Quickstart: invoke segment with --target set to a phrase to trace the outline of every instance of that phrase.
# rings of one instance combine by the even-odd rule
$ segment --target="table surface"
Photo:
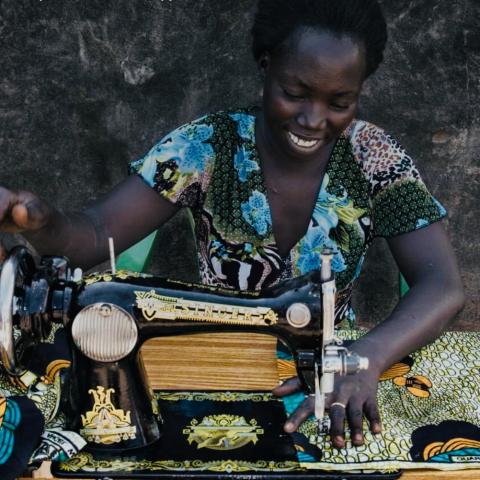
[[[204,389],[223,390],[264,390],[273,388],[278,382],[275,353],[276,338],[265,335],[243,334],[204,334],[200,335],[152,339],[144,345],[142,350],[149,380],[153,389],[200,390]],[[406,471],[401,478],[411,480],[428,480],[459,479],[480,480],[480,469],[449,472],[443,472],[436,470],[418,470]],[[35,472],[33,478],[39,479],[52,479],[48,464],[44,464],[41,469]]]

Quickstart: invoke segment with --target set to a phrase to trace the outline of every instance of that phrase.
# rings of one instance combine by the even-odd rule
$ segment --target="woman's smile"
[[[324,145],[323,139],[319,138],[306,138],[295,134],[287,129],[287,136],[293,148],[298,148],[300,151],[311,152],[317,148]]]
[[[309,149],[316,146],[320,141],[320,139],[305,139],[297,135],[296,136],[293,132],[287,131],[288,135],[291,140],[295,145],[300,147]]]

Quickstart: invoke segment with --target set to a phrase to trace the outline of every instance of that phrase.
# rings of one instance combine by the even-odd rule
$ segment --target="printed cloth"
[[[390,471],[421,468],[447,470],[480,468],[480,355],[480,333],[466,332],[447,332],[433,343],[408,356],[385,372],[380,378],[378,400],[382,421],[382,433],[377,435],[366,433],[364,446],[358,447],[351,446],[348,428],[346,432],[346,449],[333,449],[328,434],[319,434],[316,422],[312,417],[304,422],[294,436],[298,457],[302,467],[313,469],[332,470],[375,470]],[[278,353],[279,374],[282,380],[295,375],[295,367],[290,353],[282,349]],[[299,393],[285,398],[284,403],[288,416],[303,401],[304,395]],[[360,331],[339,331],[337,337],[344,339],[354,340],[361,336]],[[369,431],[366,422],[363,431]]]
[[[39,464],[45,460],[65,460],[79,451],[87,443],[77,433],[65,431],[63,416],[60,412],[61,388],[64,378],[68,373],[71,362],[69,346],[65,331],[62,327],[55,325],[47,339],[24,354],[26,371],[20,377],[9,377],[2,368],[0,374],[0,478],[7,480],[20,476],[28,464]]]
[[[164,137],[146,156],[130,164],[130,172],[141,176],[145,182],[171,202],[191,208],[194,217],[201,281],[206,284],[241,289],[257,290],[273,285],[283,279],[301,275],[320,267],[320,254],[325,246],[334,251],[333,265],[338,287],[337,320],[354,317],[349,301],[353,285],[359,275],[367,248],[376,236],[388,237],[415,230],[437,221],[446,215],[445,209],[429,193],[411,159],[397,142],[377,126],[355,119],[337,141],[329,160],[307,231],[284,259],[279,254],[273,233],[270,207],[255,138],[256,111],[252,108],[211,114],[180,127]]]
[[[3,480],[11,480],[21,475],[25,469],[31,455],[37,445],[44,426],[44,419],[41,413],[32,400],[21,396],[12,396],[8,398],[0,397],[0,477]]]

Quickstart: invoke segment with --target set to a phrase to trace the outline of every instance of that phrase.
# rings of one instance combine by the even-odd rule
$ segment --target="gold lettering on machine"
[[[135,291],[136,301],[136,305],[142,312],[143,316],[147,321],[151,321],[155,319],[174,320],[185,320],[212,323],[217,323],[237,325],[258,326],[269,326],[277,323],[278,316],[271,308],[265,307],[245,307],[241,306],[220,304],[208,302],[187,300],[177,297],[172,297],[159,295],[153,290],[147,292],[141,291]]]

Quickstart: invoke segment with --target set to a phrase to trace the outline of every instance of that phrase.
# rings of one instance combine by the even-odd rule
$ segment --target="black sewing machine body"
[[[68,317],[74,319],[67,324],[72,337],[74,370],[65,407],[69,429],[80,431],[95,449],[122,450],[147,445],[160,437],[156,417],[162,413],[152,409],[153,400],[140,355],[140,348],[146,340],[161,336],[215,332],[250,332],[270,334],[283,339],[300,357],[313,358],[320,347],[319,340],[321,333],[321,297],[315,276],[290,281],[259,295],[254,292],[231,292],[227,290],[175,282],[153,277],[141,277],[123,272],[118,276],[104,278],[91,284],[81,283],[74,287]],[[103,435],[95,432],[95,428],[84,428],[89,421],[85,412],[93,412],[90,416],[90,425],[95,421],[95,406],[108,403],[113,397],[123,412],[130,412],[130,425],[107,430]],[[313,319],[299,336],[286,318],[288,308],[295,303],[309,306]],[[134,332],[115,331],[110,324],[103,326],[115,314],[127,314],[136,322],[131,324],[132,330],[138,329],[138,338]],[[122,352],[114,352],[113,344],[124,342],[126,335],[132,335],[131,342],[132,348],[127,355],[119,359],[129,348]],[[95,312],[89,320],[88,333],[79,331],[78,324],[87,309]],[[98,397],[107,394],[110,389],[112,396],[106,401]]]
[[[46,338],[55,322],[63,324],[70,340],[72,364],[62,386],[62,409],[66,417],[67,429],[79,432],[87,442],[87,449],[101,459],[132,459],[141,451],[148,456],[168,455],[174,443],[171,436],[172,424],[164,421],[144,370],[140,350],[144,342],[153,337],[212,332],[251,332],[273,335],[284,341],[293,353],[298,374],[307,393],[315,396],[315,412],[320,429],[325,410],[325,395],[333,390],[334,374],[349,374],[368,367],[368,361],[348,352],[333,336],[335,292],[333,275],[329,268],[287,281],[261,292],[245,292],[172,281],[132,272],[103,273],[85,277],[77,270],[72,272],[66,259],[58,257],[44,257],[38,265],[24,247],[16,247],[4,264],[0,277],[0,352],[3,366],[11,376],[23,375],[22,356],[32,351],[30,347]],[[288,455],[276,450],[279,458],[297,458],[292,443],[282,431],[281,424],[285,420],[283,409],[273,438],[282,438]],[[236,426],[248,437],[253,426]],[[321,258],[328,268],[331,253]],[[15,342],[13,332],[15,326],[20,333]],[[167,427],[167,438],[162,437],[163,424]],[[126,477],[122,474],[108,473],[108,477]],[[254,478],[271,478],[273,470],[267,475]],[[284,472],[278,478],[291,478]],[[197,478],[187,474],[181,478]],[[338,478],[332,474],[324,478]],[[89,476],[83,470],[80,476]]]
[[[286,281],[275,287],[261,292],[242,292],[172,281],[131,272],[104,273],[83,278],[71,272],[65,258],[47,257],[37,266],[28,252],[21,247],[14,252],[2,271],[3,280],[10,275],[10,287],[1,287],[4,293],[14,284],[10,300],[2,298],[2,339],[2,360],[9,374],[20,375],[23,371],[15,355],[19,348],[28,353],[30,345],[46,337],[53,322],[60,322],[65,326],[71,339],[73,366],[69,382],[64,388],[64,409],[67,419],[67,428],[79,432],[94,450],[120,450],[142,447],[157,440],[161,435],[157,418],[159,414],[152,405],[152,397],[139,352],[143,343],[150,338],[184,334],[216,332],[252,332],[274,335],[282,339],[294,353],[299,374],[308,393],[314,393],[314,365],[322,360],[322,284],[319,272],[313,272],[303,277]],[[15,348],[8,342],[12,325],[20,327],[21,337]],[[10,303],[13,315],[9,321],[7,313]]]

